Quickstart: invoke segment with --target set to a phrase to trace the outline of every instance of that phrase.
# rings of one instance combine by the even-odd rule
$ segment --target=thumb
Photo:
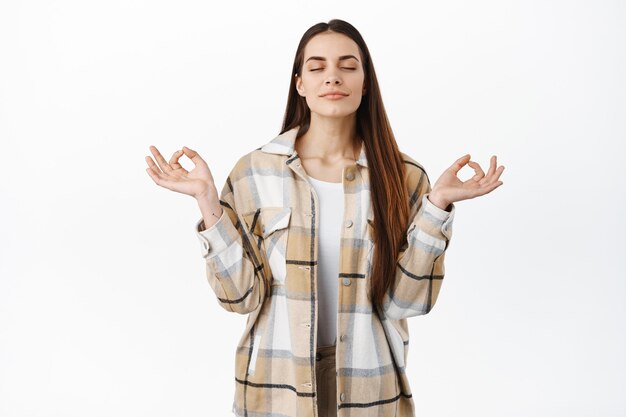
[[[199,154],[195,151],[185,146],[183,146],[182,150],[184,154],[196,164],[203,160],[202,159]]]

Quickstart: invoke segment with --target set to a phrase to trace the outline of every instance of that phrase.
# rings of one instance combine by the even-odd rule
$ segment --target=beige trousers
[[[337,395],[336,378],[335,351],[336,345],[317,347],[316,362],[317,396],[318,414],[319,417],[337,417]]]

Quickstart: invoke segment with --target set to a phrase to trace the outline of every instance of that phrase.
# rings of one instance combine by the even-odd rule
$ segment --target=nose
[[[333,74],[330,74],[325,81],[326,86],[327,85],[331,85],[331,84],[335,85],[339,85],[343,82],[340,79],[340,78]]]

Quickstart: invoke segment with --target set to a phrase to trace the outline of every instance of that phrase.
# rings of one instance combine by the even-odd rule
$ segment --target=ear
[[[302,81],[301,77],[298,77],[297,73],[295,76],[296,78],[295,82],[295,86],[300,96],[305,96],[305,92]]]

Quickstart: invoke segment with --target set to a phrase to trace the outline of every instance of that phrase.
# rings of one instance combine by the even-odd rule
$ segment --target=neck
[[[301,158],[319,158],[328,161],[336,161],[344,159],[354,160],[358,157],[360,150],[360,141],[356,136],[356,112],[344,118],[333,118],[320,116],[315,113],[311,113],[311,120],[309,128],[305,134],[296,140],[296,150],[301,156]]]

